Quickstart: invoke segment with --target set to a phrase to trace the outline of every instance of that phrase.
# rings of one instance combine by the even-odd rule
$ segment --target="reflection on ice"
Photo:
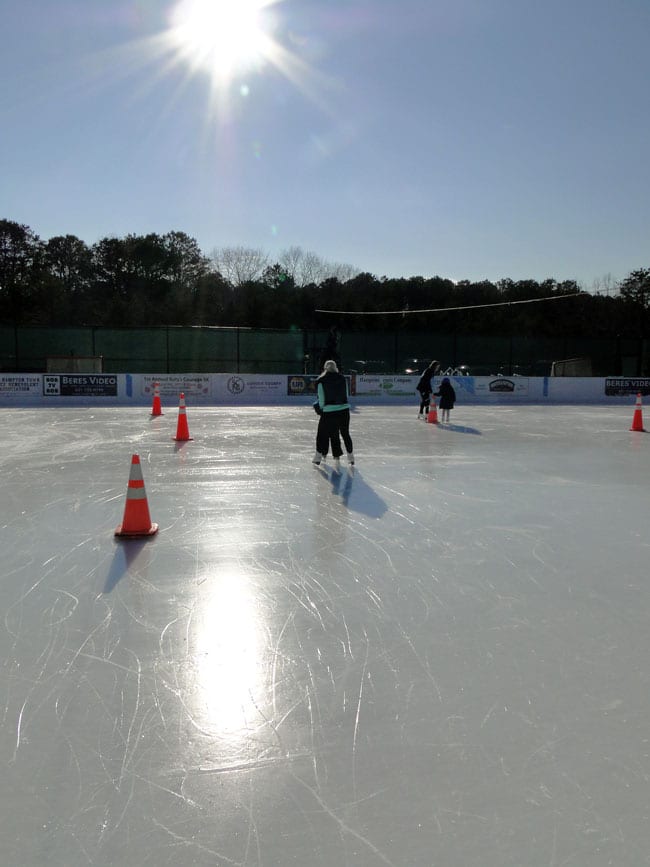
[[[214,585],[207,598],[203,600],[193,621],[192,650],[196,660],[195,708],[197,721],[204,727],[230,739],[234,736],[244,738],[253,723],[257,723],[259,719],[256,703],[262,675],[261,638],[254,598],[245,572],[232,569],[220,574],[210,575],[207,580]]]

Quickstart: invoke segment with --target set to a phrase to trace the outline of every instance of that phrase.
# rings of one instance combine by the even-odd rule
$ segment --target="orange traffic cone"
[[[185,398],[184,393],[180,393],[180,398],[178,419],[176,436],[173,438],[177,441],[188,441],[194,438],[190,437],[186,413]]]
[[[142,473],[139,456],[135,453],[132,458],[125,508],[122,522],[115,531],[115,536],[128,537],[137,537],[154,535],[158,530],[158,525],[151,522]]]
[[[632,431],[646,431],[643,426],[642,407],[642,394],[639,392],[636,399],[636,405],[631,428],[629,429]]]
[[[157,381],[154,385],[154,393],[152,409],[151,416],[159,416],[163,414],[161,407],[160,391],[160,387]]]
[[[433,397],[431,406],[426,420],[428,423],[437,424],[438,422],[437,409],[435,399]]]

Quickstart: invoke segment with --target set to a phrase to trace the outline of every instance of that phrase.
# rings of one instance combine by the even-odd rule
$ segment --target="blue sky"
[[[607,275],[619,280],[635,268],[650,267],[650,113],[648,109],[650,10],[649,0],[281,0],[263,9],[260,26],[276,52],[251,66],[236,66],[217,81],[212,67],[198,65],[196,44],[180,46],[171,37],[178,3],[159,0],[1,0],[0,69],[3,85],[0,100],[0,216],[29,225],[43,239],[70,232],[91,244],[105,236],[178,230],[193,236],[207,256],[217,247],[242,245],[276,253],[293,246],[380,276],[441,276],[456,279],[576,279],[587,289]]]

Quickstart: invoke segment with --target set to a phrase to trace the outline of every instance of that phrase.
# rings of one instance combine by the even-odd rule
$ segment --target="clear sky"
[[[650,267],[650,0],[276,0],[245,22],[215,18],[215,0],[19,0],[0,0],[0,216],[29,225],[43,239],[69,232],[92,244],[104,236],[179,230],[195,238],[206,256],[219,247],[242,245],[276,253],[293,245],[379,276],[441,276],[456,279],[576,279],[587,289],[608,273],[618,280],[636,268]]]

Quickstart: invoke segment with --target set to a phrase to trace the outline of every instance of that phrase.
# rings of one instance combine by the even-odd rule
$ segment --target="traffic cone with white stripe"
[[[639,392],[636,399],[636,405],[632,423],[630,430],[633,431],[646,431],[643,426],[642,407],[642,394]]]
[[[438,422],[437,408],[435,398],[432,398],[432,401],[430,409],[427,415],[426,421],[433,424],[437,424]]]
[[[154,535],[158,530],[158,524],[151,522],[139,455],[133,453],[124,514],[122,522],[115,531],[115,536],[130,538]]]
[[[173,438],[177,441],[188,441],[194,439],[190,436],[187,418],[184,392],[180,394],[179,410],[176,436]]]
[[[151,416],[159,416],[163,414],[161,407],[160,390],[160,386],[157,381],[154,385],[154,393],[152,409]]]

